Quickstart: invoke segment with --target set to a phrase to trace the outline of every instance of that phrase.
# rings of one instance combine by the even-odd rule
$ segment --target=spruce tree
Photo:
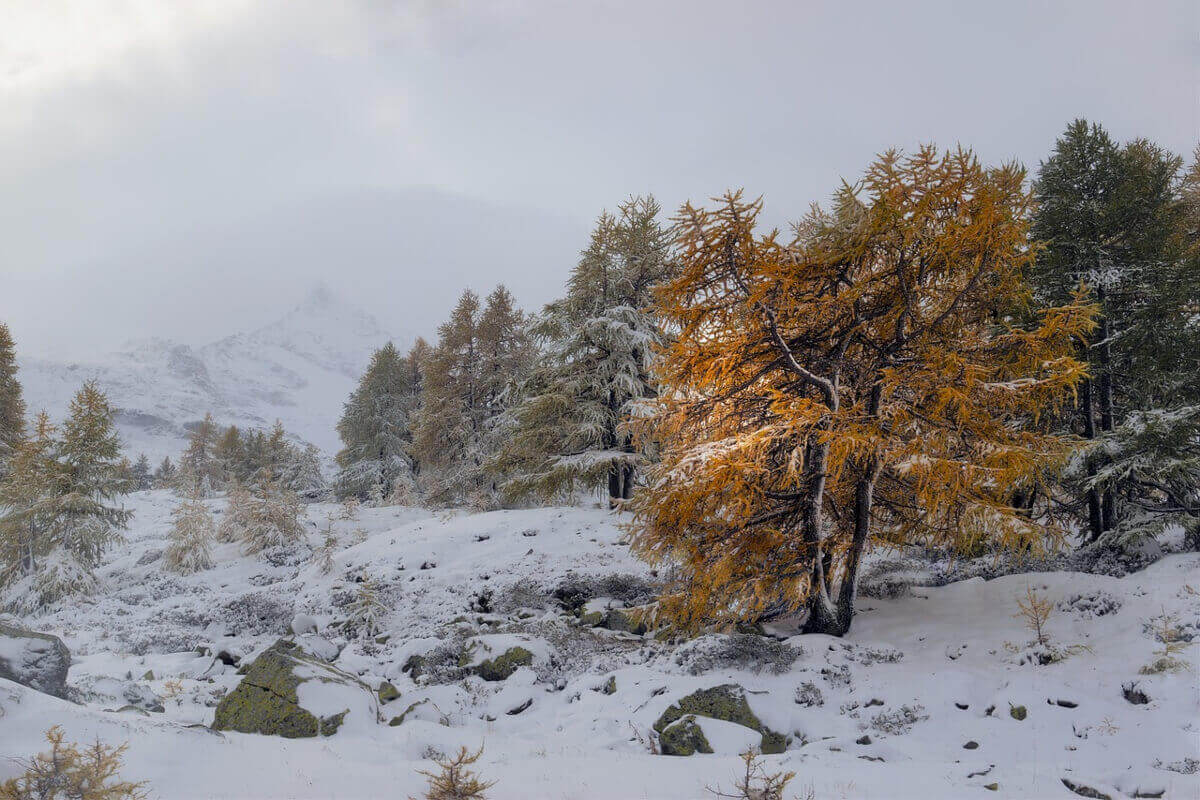
[[[1137,497],[1147,490],[1120,477],[1128,473],[1110,468],[1113,454],[1128,449],[1118,441],[1130,415],[1196,402],[1200,363],[1194,310],[1200,299],[1200,275],[1185,262],[1178,233],[1184,208],[1178,194],[1181,163],[1177,157],[1142,139],[1120,146],[1099,126],[1076,119],[1057,142],[1053,153],[1041,166],[1034,188],[1037,204],[1032,233],[1042,243],[1032,277],[1042,304],[1059,306],[1080,290],[1099,310],[1097,329],[1078,344],[1080,356],[1088,362],[1089,376],[1079,388],[1072,430],[1091,442],[1068,475],[1078,489],[1080,517],[1086,520],[1089,541],[1096,541],[1139,514]]]
[[[153,477],[151,473],[151,467],[148,458],[144,453],[140,453],[136,461],[131,468],[131,489],[134,491],[143,491],[152,488],[153,484]]]
[[[494,507],[498,501],[495,481],[484,467],[499,447],[502,418],[513,401],[515,386],[526,377],[533,355],[523,313],[514,307],[510,293],[501,286],[489,295],[486,307],[481,310],[478,297],[468,290],[463,293],[449,320],[439,328],[439,342],[425,360],[420,409],[413,435],[413,453],[422,465],[422,484],[431,503],[448,505],[467,505],[480,508]]]
[[[8,327],[0,322],[0,477],[4,476],[8,468],[8,463],[22,443],[25,429],[25,407],[22,397],[22,388],[17,378],[17,369],[15,357],[15,346]]]
[[[505,478],[505,492],[513,497],[534,496],[546,501],[564,499],[576,491],[606,488],[611,503],[631,498],[638,468],[648,455],[634,446],[622,423],[635,412],[639,403],[656,396],[650,365],[653,348],[662,341],[662,333],[651,310],[652,288],[670,275],[670,237],[658,220],[660,208],[652,198],[635,198],[621,205],[616,215],[602,214],[589,244],[569,278],[567,296],[546,307],[533,329],[546,348],[536,369],[522,387],[520,403],[513,409],[505,443],[490,466]]]
[[[213,517],[198,492],[180,504],[172,513],[174,522],[169,536],[169,543],[163,554],[164,566],[167,570],[186,575],[213,567],[212,548],[215,537]]]
[[[407,452],[411,438],[409,420],[417,400],[413,390],[415,376],[412,361],[401,356],[390,341],[374,353],[367,369],[345,406],[337,428],[344,446],[336,457],[340,470],[335,480],[335,489],[339,498],[355,497],[361,500],[390,495],[398,482],[411,481],[412,468]]]

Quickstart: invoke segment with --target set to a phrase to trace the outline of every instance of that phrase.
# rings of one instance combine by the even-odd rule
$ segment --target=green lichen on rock
[[[475,667],[475,673],[486,681],[500,681],[505,680],[509,677],[520,667],[533,665],[533,656],[530,651],[519,646],[515,646],[492,659],[485,660]]]
[[[1027,718],[1027,708],[1023,705],[1018,705],[1016,706],[1010,705],[1010,715],[1014,720],[1023,721]]]
[[[735,723],[753,730],[761,734],[760,752],[767,754],[782,753],[786,749],[787,737],[766,727],[751,710],[742,687],[735,684],[726,684],[693,692],[665,710],[653,727],[661,736],[670,725],[686,715],[701,716]]]
[[[611,695],[616,693],[617,689],[616,679],[615,676],[610,676],[600,690],[604,695]]]
[[[638,611],[627,609],[611,609],[607,612],[601,625],[604,629],[641,635],[647,633],[647,628],[644,622],[640,619]]]
[[[381,703],[388,703],[400,697],[400,692],[393,684],[386,680],[381,682],[377,692],[378,697]]]
[[[603,613],[599,611],[592,611],[594,612],[581,613],[579,617],[580,623],[589,627],[595,627],[601,625],[604,621],[605,618]]]
[[[389,722],[389,726],[394,727],[401,725],[405,720],[409,714],[422,705],[430,704],[430,700],[426,698],[412,703],[400,714],[392,718]]]
[[[370,689],[355,677],[336,669],[332,665],[305,653],[293,642],[282,639],[272,645],[250,664],[246,665],[243,679],[235,689],[223,698],[216,708],[212,729],[281,736],[287,738],[301,738],[332,735],[342,723],[348,710],[321,718],[299,705],[297,689],[304,681],[317,680],[357,687],[368,693]],[[296,674],[296,668],[303,666],[311,676],[301,677]]]
[[[703,732],[694,715],[687,715],[666,726],[660,733],[660,743],[661,751],[664,755],[689,756],[697,752],[710,754],[714,752]]]

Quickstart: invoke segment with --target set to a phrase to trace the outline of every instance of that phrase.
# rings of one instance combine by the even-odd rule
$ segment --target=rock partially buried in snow
[[[298,612],[293,618],[290,625],[292,632],[297,635],[308,634],[314,634],[318,632],[318,625],[316,621],[312,616]]]
[[[686,716],[704,717],[737,724],[760,734],[759,751],[765,754],[782,753],[786,748],[786,736],[768,729],[752,711],[746,699],[745,690],[736,684],[726,684],[706,689],[700,690],[684,697],[666,709],[653,726],[661,737],[671,724]],[[694,733],[688,729],[682,729],[670,735],[673,740],[696,741]],[[663,754],[691,754],[668,752],[667,742],[663,740]],[[709,750],[696,749],[700,752],[713,752]]]
[[[281,638],[249,664],[241,683],[218,704],[212,727],[216,729],[299,738],[333,735],[348,719],[357,723],[374,724],[378,721],[378,708],[374,693],[358,678],[340,670],[293,642]]]
[[[66,678],[71,661],[70,652],[61,639],[55,636],[0,624],[0,678],[7,679],[44,693],[63,698],[66,692]]]
[[[517,645],[492,659],[485,660],[475,667],[476,673],[486,681],[500,681],[505,680],[509,677],[520,667],[533,665],[533,654],[528,650]]]

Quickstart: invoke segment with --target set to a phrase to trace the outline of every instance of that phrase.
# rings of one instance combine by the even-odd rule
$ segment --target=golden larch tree
[[[675,564],[676,581],[659,604],[660,615],[686,627],[808,609],[806,630],[841,635],[850,628],[859,562],[871,543],[963,545],[985,536],[1007,547],[1037,549],[1057,534],[1011,503],[1014,491],[1031,491],[1068,455],[1072,440],[1043,432],[1036,424],[1039,413],[1069,398],[1086,367],[1073,357],[1073,339],[1090,331],[1095,311],[1083,301],[1034,313],[1025,275],[1034,255],[1028,238],[1029,195],[1019,166],[984,168],[970,152],[923,148],[908,157],[892,151],[878,158],[858,185],[842,185],[830,210],[815,209],[798,225],[793,241],[755,231],[761,204],[729,193],[712,210],[684,206],[676,219],[678,274],[659,288],[656,311],[674,335],[660,352],[658,371],[664,390],[649,415],[632,423],[640,437],[658,443],[663,456],[637,509],[635,544],[650,560]]]

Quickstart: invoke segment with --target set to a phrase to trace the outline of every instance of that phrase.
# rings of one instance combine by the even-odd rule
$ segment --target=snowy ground
[[[129,741],[124,776],[149,782],[153,797],[174,798],[400,798],[421,793],[431,754],[485,746],[478,770],[495,783],[493,799],[707,798],[706,787],[730,787],[748,731],[728,723],[703,725],[718,754],[674,758],[650,753],[651,725],[670,704],[692,691],[730,682],[744,686],[754,712],[769,727],[792,736],[787,753],[765,757],[771,767],[797,772],[794,795],[824,798],[1074,798],[1064,781],[1113,797],[1200,798],[1200,555],[1174,555],[1123,579],[1073,573],[1037,573],[908,589],[893,599],[864,598],[849,637],[710,637],[679,644],[581,625],[550,595],[564,586],[609,590],[613,597],[592,598],[585,611],[636,601],[653,577],[622,542],[621,519],[599,510],[563,508],[467,515],[392,508],[360,510],[355,520],[341,520],[339,505],[309,507],[314,549],[331,523],[341,545],[332,572],[324,575],[307,549],[273,564],[221,544],[217,568],[186,578],[163,573],[160,558],[175,498],[164,491],[134,495],[135,516],[126,544],[114,550],[103,572],[106,593],[17,623],[61,636],[72,650],[72,704],[0,679],[0,756],[26,757],[39,749],[45,729],[60,724],[71,740]],[[196,649],[250,657],[284,634],[295,612],[311,613],[322,627],[336,620],[365,570],[389,606],[386,641],[329,639],[343,647],[336,664],[374,686],[386,678],[402,695],[382,708],[384,721],[426,698],[402,725],[350,724],[330,738],[294,740],[207,730],[218,698],[238,685],[235,669]],[[415,682],[403,668],[409,657],[446,644],[481,655],[521,642],[535,655],[534,664],[499,682],[445,675]],[[1062,661],[1036,665],[1040,651],[1015,613],[1028,586],[1057,604],[1047,626]],[[1139,674],[1161,648],[1152,625],[1164,613],[1196,641],[1181,654],[1191,667],[1173,673]],[[1149,702],[1128,702],[1122,688],[1135,682]],[[162,705],[161,713],[116,708]],[[0,779],[17,768],[0,760]]]

